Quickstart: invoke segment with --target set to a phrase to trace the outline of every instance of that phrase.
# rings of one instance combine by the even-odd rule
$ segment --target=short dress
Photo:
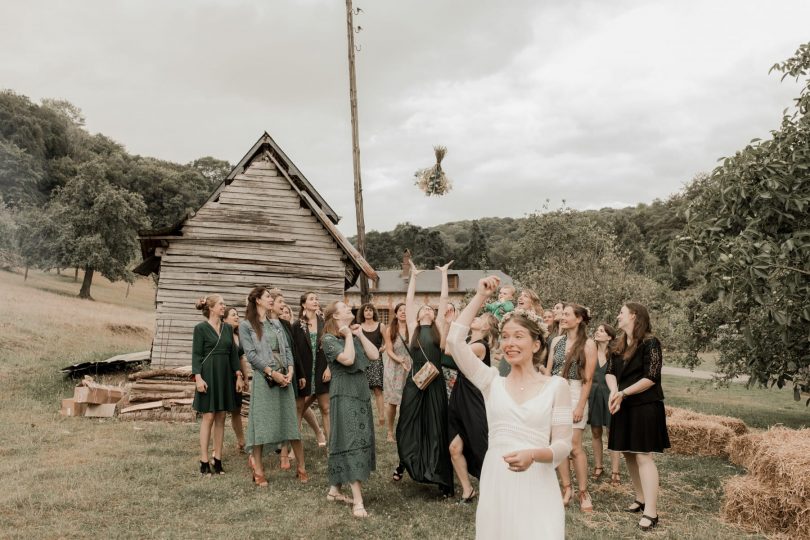
[[[314,394],[320,395],[329,393],[329,382],[323,382],[323,376],[328,365],[322,349],[319,345],[320,338],[323,334],[324,321],[322,317],[317,318],[317,333],[310,331],[307,321],[303,319],[298,320],[291,326],[294,345],[294,354],[298,355],[297,363],[300,367],[301,372],[297,377],[305,379],[305,386],[298,390],[298,397],[307,397]]]
[[[411,358],[404,340],[408,337],[399,337],[392,342],[393,352],[400,358],[404,360],[404,364],[397,363],[386,354],[384,358],[385,365],[383,375],[383,394],[385,403],[393,405],[400,405],[406,380],[411,368]]]
[[[323,334],[322,346],[332,375],[330,387],[330,420],[331,426],[329,443],[328,466],[329,485],[336,485],[367,480],[371,472],[376,469],[375,435],[370,393],[365,372],[369,363],[359,338],[353,336],[355,352],[355,361],[351,366],[343,365],[336,358],[345,348],[345,338],[339,338],[331,334]]]
[[[611,415],[609,411],[609,399],[610,391],[607,385],[605,377],[608,365],[607,361],[601,367],[597,361],[588,402],[588,423],[593,427],[606,427],[610,425]]]
[[[607,373],[616,376],[619,391],[623,390],[644,378],[654,381],[654,385],[643,392],[624,397],[619,410],[612,416],[608,441],[608,448],[614,451],[644,453],[661,453],[670,446],[661,383],[662,355],[660,341],[651,335],[639,345],[633,355],[628,360],[617,354],[609,355]]]
[[[569,368],[567,379],[570,389],[572,408],[572,412],[577,408],[582,392],[582,382],[580,378],[578,366],[575,362],[572,362]],[[562,335],[554,348],[552,375],[556,375],[565,376],[561,373],[564,368],[565,360],[565,352],[567,341],[567,335]],[[589,407],[587,400],[585,406],[581,420],[573,424],[573,428],[578,429],[584,429],[587,423]]]
[[[382,389],[384,384],[384,367],[382,358],[375,360],[370,360],[366,373],[369,388],[377,388]],[[366,337],[378,350],[382,347],[383,341],[383,336],[381,330],[381,326],[378,322],[376,329],[370,332],[363,330],[363,333]]]
[[[233,338],[233,328],[229,325],[223,324],[219,335],[208,321],[203,321],[196,325],[193,332],[192,351],[192,374],[200,374],[208,387],[205,393],[195,392],[192,408],[196,411],[202,413],[229,411],[239,408],[241,404],[237,397],[236,388],[236,373],[240,368],[238,350]]]

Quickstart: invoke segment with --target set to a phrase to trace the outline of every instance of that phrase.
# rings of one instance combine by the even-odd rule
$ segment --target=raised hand
[[[416,266],[412,260],[410,262],[411,270],[410,272],[412,276],[416,276],[422,273],[425,270],[418,270]]]
[[[479,280],[476,292],[481,295],[487,297],[492,296],[497,290],[500,284],[500,278],[496,276],[489,276]]]
[[[350,326],[350,333],[354,335],[355,336],[360,337],[362,334],[362,329],[361,325],[357,324],[354,324]]]
[[[436,266],[435,268],[441,272],[446,274],[449,268],[454,262],[454,260],[451,260],[451,261],[442,266]]]

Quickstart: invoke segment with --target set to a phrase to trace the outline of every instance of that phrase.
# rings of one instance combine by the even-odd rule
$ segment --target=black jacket
[[[314,376],[315,382],[314,394],[320,394],[329,393],[329,383],[323,383],[322,378],[327,366],[327,361],[320,344],[323,333],[324,319],[318,316],[318,327],[317,349],[313,367],[313,353],[309,333],[309,329],[306,322],[299,320],[292,325],[292,329],[296,362],[296,366],[301,366],[301,371],[296,371],[306,377],[306,384],[299,392],[299,397],[304,397],[313,394],[312,382],[314,366],[315,372]]]

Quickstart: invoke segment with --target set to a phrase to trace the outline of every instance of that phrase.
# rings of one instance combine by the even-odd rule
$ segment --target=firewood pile
[[[191,367],[149,370],[136,372],[129,375],[128,379],[132,381],[127,402],[123,404],[118,416],[123,420],[157,420],[194,421],[197,416],[192,406],[195,389],[195,384],[191,375]]]

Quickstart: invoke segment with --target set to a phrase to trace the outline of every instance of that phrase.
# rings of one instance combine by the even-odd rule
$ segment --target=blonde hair
[[[218,294],[214,294],[201,297],[196,301],[195,306],[197,310],[201,310],[204,317],[208,318],[210,315],[210,311],[216,306],[219,301],[224,301],[222,295]]]

